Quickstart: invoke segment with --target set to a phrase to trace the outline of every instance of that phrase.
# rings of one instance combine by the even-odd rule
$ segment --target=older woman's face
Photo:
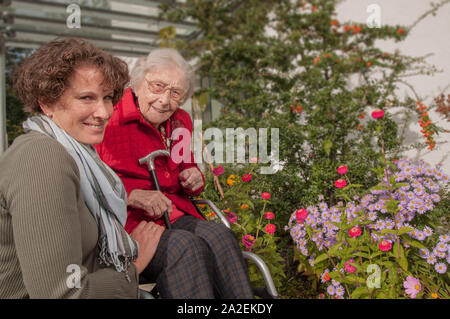
[[[140,110],[145,120],[156,128],[170,118],[177,109],[184,98],[185,90],[185,81],[183,72],[173,67],[158,67],[160,68],[155,68],[148,72],[141,83],[135,89],[135,93],[138,99]]]
[[[70,80],[70,84],[58,101],[51,105],[41,105],[42,110],[61,128],[80,143],[92,145],[100,143],[103,139],[105,129],[113,112],[113,92],[111,88],[106,87],[103,83],[103,74],[97,67],[87,65],[78,67],[74,72]]]

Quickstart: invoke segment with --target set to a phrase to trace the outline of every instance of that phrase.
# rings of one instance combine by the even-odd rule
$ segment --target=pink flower
[[[306,219],[308,215],[308,211],[305,209],[304,208],[296,210],[296,217],[297,223],[303,223],[305,219]]]
[[[251,174],[244,174],[241,179],[242,179],[243,182],[247,182],[251,181],[252,177]]]
[[[372,112],[371,116],[375,119],[378,119],[384,117],[384,111],[380,109],[377,110]]]
[[[341,165],[343,166],[339,166],[337,169],[337,171],[340,175],[344,175],[348,172],[348,168],[344,165]]]
[[[242,238],[242,242],[245,248],[246,247],[248,249],[254,246],[255,242],[255,238],[251,235],[246,235]]]
[[[213,173],[215,176],[219,176],[224,173],[224,169],[223,166],[219,166],[213,169]]]
[[[258,158],[257,157],[253,157],[248,160],[252,163],[257,163],[258,162]]]
[[[275,217],[273,212],[267,212],[265,213],[265,217],[267,220],[271,220],[275,218],[273,217]]]
[[[271,194],[267,192],[263,192],[261,195],[262,198],[265,199],[269,199],[271,198]]]
[[[227,215],[226,218],[227,219],[229,223],[235,223],[237,221],[237,217],[236,214],[228,210],[224,210],[224,211],[226,214]]]
[[[379,248],[382,252],[383,251],[387,252],[388,251],[392,248],[392,244],[389,241],[383,240],[382,241],[381,240],[379,244]]]
[[[346,272],[351,273],[353,273],[357,271],[357,268],[352,265],[353,264],[356,262],[352,259],[351,259],[345,263],[345,267],[344,267]]]
[[[360,236],[362,233],[362,232],[360,228],[356,226],[352,227],[349,231],[349,234],[352,238]]]
[[[410,297],[414,299],[416,296],[421,290],[421,285],[419,280],[413,277],[409,276],[407,276],[407,277],[403,284],[406,293],[410,295]]]
[[[275,225],[271,224],[268,224],[267,226],[266,224],[265,231],[271,235],[273,235],[274,234],[276,229]]]
[[[335,187],[339,188],[340,189],[344,188],[344,186],[345,188],[347,184],[345,180],[343,179],[339,179],[335,181]]]

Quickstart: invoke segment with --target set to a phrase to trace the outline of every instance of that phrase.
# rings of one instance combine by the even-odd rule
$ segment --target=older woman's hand
[[[165,228],[152,222],[141,221],[131,233],[130,235],[139,245],[139,249],[138,256],[134,263],[139,274],[145,269],[150,262],[154,255],[156,251],[161,236]]]
[[[163,215],[166,210],[169,214],[169,216],[172,211],[172,201],[159,191],[153,190],[147,190],[135,189],[131,191],[128,197],[128,205],[137,208],[145,210],[150,217],[159,218]]]
[[[195,191],[202,187],[203,185],[203,178],[201,173],[198,168],[193,167],[192,168],[186,169],[182,171],[179,175],[179,179],[181,186],[185,189],[189,191]]]

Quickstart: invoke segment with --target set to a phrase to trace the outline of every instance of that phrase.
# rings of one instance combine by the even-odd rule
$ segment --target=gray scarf
[[[27,119],[23,124],[25,132],[32,130],[40,132],[55,139],[62,144],[75,161],[80,171],[80,186],[87,206],[97,223],[100,234],[99,246],[100,250],[99,261],[107,266],[113,265],[118,272],[125,272],[127,279],[129,280],[127,269],[132,261],[136,259],[138,252],[138,245],[124,230],[127,214],[126,191],[120,179],[99,157],[94,147],[80,143],[55,124],[51,119],[44,115],[39,115]]]

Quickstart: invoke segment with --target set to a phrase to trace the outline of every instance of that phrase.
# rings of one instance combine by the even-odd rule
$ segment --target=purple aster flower
[[[419,196],[423,195],[425,191],[422,185],[420,185],[414,188],[414,193]]]
[[[420,241],[422,241],[426,239],[426,237],[424,233],[420,231],[419,230],[416,234],[416,238]]]
[[[342,297],[344,295],[345,291],[343,286],[341,285],[339,285],[335,287],[335,292],[336,296]]]
[[[446,256],[447,255],[446,252],[440,251],[436,249],[432,251],[434,252],[433,253],[437,258],[444,259]]]
[[[376,212],[372,211],[371,210],[368,214],[368,219],[372,221],[376,220],[377,216]]]
[[[433,265],[436,263],[436,257],[432,254],[430,254],[427,258],[427,263]]]
[[[443,274],[447,271],[447,266],[443,263],[438,263],[435,265],[435,269],[438,273]]]
[[[430,254],[429,250],[425,248],[423,248],[419,250],[419,255],[423,258],[427,258]]]
[[[424,231],[423,231],[425,236],[430,237],[433,233],[433,229],[428,226],[426,226],[424,227]]]
[[[328,207],[327,203],[323,202],[321,202],[319,206],[320,210],[323,211],[323,212],[328,210]]]
[[[446,242],[440,242],[436,245],[436,249],[440,251],[444,252],[448,250],[448,246]]]
[[[435,202],[439,202],[440,200],[440,196],[437,194],[432,194],[431,197],[432,201]]]
[[[445,243],[449,241],[450,240],[450,236],[446,234],[439,236],[439,241],[441,242],[445,242]]]
[[[333,286],[337,287],[338,286],[340,285],[340,282],[339,282],[334,279],[331,280]]]
[[[412,200],[416,198],[415,194],[413,194],[415,193],[410,191],[406,193],[406,198],[407,196],[408,200]]]
[[[386,218],[384,222],[384,227],[387,229],[393,229],[395,225],[393,221],[391,219],[387,218]]]
[[[330,285],[327,289],[327,293],[331,296],[335,295],[336,291],[335,287],[332,285]]]

